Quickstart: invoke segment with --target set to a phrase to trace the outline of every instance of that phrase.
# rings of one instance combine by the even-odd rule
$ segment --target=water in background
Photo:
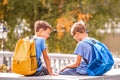
[[[118,57],[120,57],[120,33],[116,34],[107,34],[107,35],[104,41],[102,42],[106,44],[113,54],[114,55]]]

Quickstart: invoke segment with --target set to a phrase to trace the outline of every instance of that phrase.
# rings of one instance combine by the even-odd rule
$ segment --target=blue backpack
[[[88,39],[84,39],[84,41],[92,46],[93,46],[94,54],[95,55],[91,55],[94,57],[92,61],[91,60],[91,64],[90,62],[87,67],[87,71],[88,75],[93,76],[97,76],[101,75],[105,73],[111,69],[114,63],[114,61],[111,53],[108,49],[105,44],[102,43],[95,39],[91,38],[86,38]]]

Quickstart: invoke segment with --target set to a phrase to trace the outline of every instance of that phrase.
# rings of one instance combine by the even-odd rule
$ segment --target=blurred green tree
[[[73,39],[70,34],[70,29],[73,23],[77,21],[82,20],[86,22],[87,28],[90,32],[89,31],[89,36],[94,37],[100,40],[102,40],[104,36],[101,36],[99,32],[96,30],[103,28],[104,28],[105,23],[109,21],[111,19],[113,20],[120,17],[120,9],[119,11],[120,0],[75,0],[77,1],[71,0],[0,0],[0,21],[4,20],[6,26],[9,31],[8,34],[8,38],[5,44],[6,49],[12,51],[14,50],[15,44],[19,38],[24,37],[30,35],[34,35],[34,22],[37,20],[44,20],[49,22],[49,23],[54,27],[52,28],[57,30],[55,34],[55,32],[51,33],[51,36],[47,41],[48,48],[49,52],[64,53],[72,53],[75,47],[76,43]]]

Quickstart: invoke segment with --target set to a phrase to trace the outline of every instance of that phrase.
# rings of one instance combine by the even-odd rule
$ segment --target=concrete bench
[[[0,73],[0,80],[120,80],[120,68],[116,69],[112,69],[103,75],[101,76],[70,76],[66,75],[52,76],[46,75],[48,76],[37,76],[33,77],[32,75],[32,77],[28,77],[21,75],[13,73]]]

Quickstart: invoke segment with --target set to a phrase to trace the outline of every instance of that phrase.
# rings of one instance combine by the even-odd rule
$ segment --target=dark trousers
[[[47,69],[44,65],[40,71],[35,71],[37,72],[31,75],[32,76],[38,76],[49,75],[49,74]]]

